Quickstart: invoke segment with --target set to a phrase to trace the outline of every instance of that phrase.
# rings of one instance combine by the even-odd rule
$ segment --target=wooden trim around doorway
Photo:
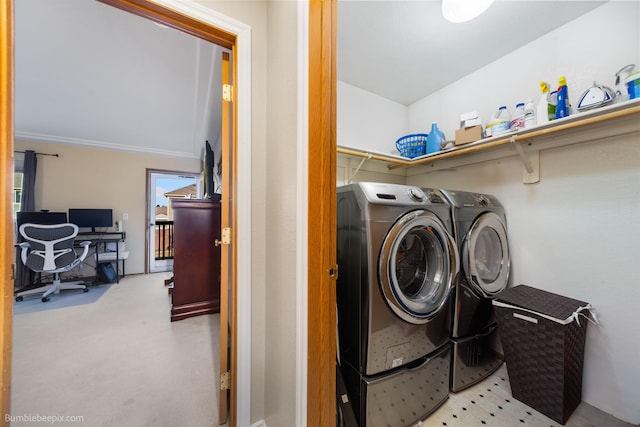
[[[336,324],[335,277],[329,271],[335,271],[336,257],[336,127],[336,44],[337,0],[310,0],[309,5],[309,89],[308,212],[308,335],[307,394],[307,426],[334,426],[336,421]]]
[[[147,0],[97,0],[106,4],[178,30],[228,49],[232,49],[235,46],[236,36],[223,30],[213,27],[188,16],[183,15],[151,2]]]
[[[13,206],[12,202],[13,186],[13,65],[14,58],[13,27],[13,0],[0,0],[0,67],[0,164],[2,165],[0,177],[0,185],[3,189],[0,201],[0,235],[2,236],[0,250],[0,281],[2,288],[2,292],[0,296],[0,347],[2,353],[0,363],[1,380],[0,421],[0,426],[8,426],[9,423],[4,416],[10,414],[11,366],[13,287],[13,270],[14,250],[12,245],[14,232],[13,225]]]

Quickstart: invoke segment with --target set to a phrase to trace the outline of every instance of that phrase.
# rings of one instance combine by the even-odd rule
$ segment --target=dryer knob
[[[408,191],[409,197],[413,200],[419,202],[423,201],[426,197],[424,191],[419,188],[415,187],[411,187]]]
[[[490,203],[489,199],[484,195],[479,195],[478,198],[478,202],[480,205],[481,206],[485,207],[489,205]]]

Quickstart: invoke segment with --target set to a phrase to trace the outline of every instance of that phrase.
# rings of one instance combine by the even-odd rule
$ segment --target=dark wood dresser
[[[220,238],[220,202],[216,201],[193,199],[171,199],[174,221],[174,261],[171,322],[199,315],[219,312],[220,306],[220,247],[214,246],[214,241]]]

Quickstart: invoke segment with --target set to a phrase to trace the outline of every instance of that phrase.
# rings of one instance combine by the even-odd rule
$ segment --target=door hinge
[[[215,246],[226,245],[232,244],[231,243],[231,228],[227,227],[226,227],[222,229],[221,235],[221,239],[216,239],[214,242]]]
[[[11,280],[15,280],[15,264],[11,264],[11,270],[10,274],[11,276]]]
[[[231,389],[230,388],[230,371],[225,371],[227,372],[222,373],[220,377],[220,390],[222,391]]]
[[[223,100],[229,102],[233,101],[233,86],[229,84],[223,84]]]

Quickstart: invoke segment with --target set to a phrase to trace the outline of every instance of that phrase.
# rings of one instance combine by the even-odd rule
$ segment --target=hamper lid
[[[514,287],[506,289],[499,294],[494,301],[494,305],[499,306],[506,306],[502,303],[536,312],[561,321],[568,321],[579,312],[585,309],[591,309],[590,305],[586,302],[563,296],[550,292],[524,285],[518,285]]]

